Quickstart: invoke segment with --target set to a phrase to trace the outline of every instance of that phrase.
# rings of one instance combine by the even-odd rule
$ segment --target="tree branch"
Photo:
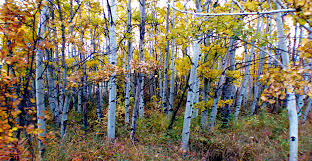
[[[173,6],[173,5],[169,3],[167,4],[173,8],[173,9],[182,13],[193,14],[191,15],[202,16],[227,16],[244,15],[257,15],[272,14],[282,12],[296,12],[296,9],[285,9],[275,10],[259,12],[251,12],[235,13],[198,13],[182,10],[179,9]]]

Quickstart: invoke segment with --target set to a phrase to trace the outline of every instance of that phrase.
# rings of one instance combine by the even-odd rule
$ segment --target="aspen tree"
[[[300,94],[300,92],[298,97],[296,97],[297,101],[297,106],[298,120],[299,118],[298,122],[300,122],[300,119],[303,112],[304,100],[307,96],[304,94]],[[306,81],[307,81],[311,78],[311,74],[305,74],[304,79]],[[303,36],[303,32],[301,30],[299,43],[298,45],[298,49],[301,45],[301,40]],[[303,66],[309,66],[308,65],[307,60],[305,59],[304,58],[302,62]],[[295,53],[295,47],[296,43],[295,45],[296,40],[295,42],[296,39],[294,41],[294,47],[293,56],[294,54],[295,56],[296,51]],[[308,39],[311,39],[312,38],[312,34],[311,33],[308,35]],[[295,64],[295,60],[296,61],[294,57],[295,57],[294,55],[293,57],[294,61]],[[306,91],[306,87],[304,87],[304,91]],[[295,36],[296,37],[296,33]],[[304,67],[306,68],[308,67]]]
[[[130,63],[131,56],[132,50],[132,41],[131,36],[132,38],[131,31],[131,19],[132,15],[131,10],[131,0],[128,0],[127,15],[127,32],[128,36],[127,43],[127,53],[126,57],[127,61],[126,60],[125,70],[127,71],[126,76],[126,85],[125,92],[126,90],[125,103],[125,123],[129,123],[129,107],[130,89],[130,75],[131,71],[129,63]]]
[[[64,73],[63,78],[64,78],[62,86],[64,93],[65,99],[63,103],[62,102],[63,107],[62,107],[61,126],[61,138],[63,138],[64,134],[65,134],[67,122],[68,116],[68,111],[70,99],[72,97],[70,97],[68,89],[66,87],[67,83],[67,79],[68,69],[65,59],[66,59],[65,51],[66,43],[65,29],[63,13],[59,0],[56,0],[57,5],[60,19],[61,23],[61,29],[62,45],[61,49],[62,57],[62,64],[64,71]],[[64,100],[60,100],[61,102]]]
[[[211,85],[211,80],[209,80],[206,78],[204,78],[204,85],[203,94],[203,98],[202,98],[205,103],[207,103],[209,98],[209,94]],[[201,128],[203,131],[207,130],[208,124],[208,110],[206,105],[205,108],[202,112],[201,110]],[[204,59],[204,61],[207,61],[207,56],[205,56]],[[212,70],[214,67],[214,63],[211,68]]]
[[[48,65],[47,70],[48,92],[49,96],[48,94],[49,105],[52,111],[52,114],[56,122],[56,125],[58,125],[59,119],[59,107],[57,97],[57,88],[56,81],[55,68],[53,64],[55,61],[55,57],[53,51],[52,52],[52,48],[48,54],[47,52],[47,57]],[[53,21],[54,17],[54,9],[53,4],[51,1],[50,4],[51,9],[50,10],[50,14],[52,18]]]
[[[164,70],[163,93],[162,101],[163,107],[163,111],[166,115],[168,112],[168,101],[167,94],[168,80],[169,60],[169,36],[168,38],[170,24],[169,20],[170,12],[170,4],[169,6],[170,0],[168,0],[167,10],[166,17],[166,38],[167,42],[165,50],[164,68]]]
[[[194,90],[194,97],[192,111],[193,114],[192,117],[195,118],[198,116],[198,110],[199,112],[198,108],[195,108],[194,105],[199,102],[199,95],[200,91],[199,87],[200,83],[200,77],[196,76],[196,80],[195,80],[196,82]]]
[[[246,65],[245,71],[243,79],[241,86],[240,92],[239,92],[235,109],[234,116],[236,118],[237,118],[240,112],[241,105],[244,98],[244,96],[247,90],[247,80],[250,75],[250,71],[251,61],[254,53],[254,48],[252,45],[250,54],[248,54],[247,44],[246,42],[244,46],[245,50],[245,61],[247,62]],[[255,43],[254,41],[251,43]]]
[[[225,81],[226,77],[225,72],[222,72],[222,73],[215,89],[214,90],[214,95],[213,99],[212,110],[210,116],[208,127],[207,131],[210,132],[214,126],[215,121],[217,114],[218,104],[220,95],[221,95],[222,90],[221,86],[222,87]],[[224,62],[222,65],[221,70],[224,71],[228,67],[230,60],[231,53],[229,51],[228,53],[229,49],[226,54]],[[234,42],[234,41],[232,38],[230,41],[230,46],[232,46]]]
[[[130,136],[130,140],[133,141],[134,139],[134,135],[136,131],[136,126],[138,114],[141,102],[141,98],[140,97],[144,96],[141,94],[143,91],[142,87],[143,79],[143,73],[139,72],[138,75],[136,87],[135,102],[132,115],[132,122]],[[140,0],[140,32],[139,51],[139,59],[142,63],[144,60],[144,42],[145,28],[146,14],[145,16],[146,1],[144,0]]]
[[[261,76],[263,73],[263,68],[265,56],[263,52],[261,51],[260,50],[259,57],[258,74],[258,75],[256,79],[256,84],[254,88],[253,100],[251,106],[251,112],[249,113],[254,114],[256,107],[256,106],[258,103],[261,92],[260,89],[261,91],[261,85],[260,80],[259,82]],[[260,21],[262,25],[263,26],[263,24],[262,19],[258,19],[258,21]],[[263,28],[262,26],[260,29],[260,31],[264,30],[261,28]],[[267,33],[267,32],[268,31],[264,32]]]
[[[108,0],[107,1],[108,10],[109,16],[109,42],[110,46],[109,51],[109,61],[111,65],[117,65],[117,49],[116,28],[117,8],[117,4],[115,0],[110,0],[108,3]],[[116,73],[115,73],[110,76],[109,85],[109,100],[108,119],[108,123],[107,127],[108,139],[111,140],[115,139],[115,130],[116,110],[116,86],[117,88],[116,81]]]
[[[293,89],[293,87],[287,87],[287,107],[289,123],[289,142],[290,140],[289,159],[291,161],[296,161],[298,158],[298,117],[296,107],[297,103],[296,102],[296,98]],[[280,51],[283,65],[288,66],[289,64],[289,56],[287,52],[286,53],[287,50],[284,32],[282,18],[282,14],[280,13],[276,13],[275,17],[277,28],[278,43],[278,47]],[[275,0],[275,5],[277,10],[281,9],[281,7]]]
[[[160,68],[159,68],[158,72],[159,82],[159,96],[161,101],[163,98],[163,85],[162,70],[162,56],[160,44],[160,40],[156,43],[158,43],[158,52],[159,60],[158,58]],[[156,20],[155,31],[157,34],[156,33],[156,38],[160,37],[160,31],[161,33],[159,26],[157,17],[157,13],[156,6],[155,7],[155,13],[154,13]],[[163,107],[163,112],[165,111]],[[156,28],[157,26],[157,30]]]
[[[69,52],[68,56],[74,58],[75,62],[76,65],[77,61],[74,47],[74,44],[71,40],[68,44]],[[78,105],[76,100],[77,98],[76,91],[77,91],[76,87],[73,87],[71,96],[70,96],[73,101],[73,105],[75,110],[79,109],[78,108]],[[70,18],[73,18],[74,15],[73,10],[73,0],[70,0]],[[69,34],[70,35],[73,40],[74,38],[74,25],[70,25]],[[75,70],[77,70],[76,68]]]
[[[38,133],[39,139],[39,145],[38,143],[39,148],[40,160],[44,160],[45,156],[44,154],[45,152],[45,145],[43,144],[44,138],[45,140],[46,129],[45,112],[44,114],[45,109],[44,98],[44,73],[45,65],[43,61],[44,53],[44,49],[38,48],[36,54],[36,102],[37,112],[38,128],[42,131]],[[40,13],[38,28],[37,35],[39,44],[44,41],[45,34],[47,26],[47,22],[49,18],[48,9],[49,9],[48,5],[45,4],[41,10]]]
[[[206,104],[208,102],[210,89],[211,84],[211,80],[208,80],[205,76],[203,79],[204,88],[203,86],[202,102],[203,100]],[[208,121],[208,108],[209,107],[205,106],[203,111],[201,111],[201,129],[205,131],[206,129],[207,131]],[[206,6],[206,12],[210,13],[211,4],[211,0],[207,0],[204,6]],[[210,37],[206,37],[204,40],[205,45],[210,45],[207,43],[210,43]],[[205,63],[206,62],[208,61],[208,54],[205,54],[203,59]],[[214,67],[214,62],[211,68],[212,70]],[[211,32],[210,30],[209,33]]]
[[[54,55],[56,63],[56,68],[58,75],[57,79],[58,83],[57,85],[56,85],[58,89],[57,92],[58,100],[58,104],[56,116],[56,122],[57,126],[60,126],[61,120],[61,114],[63,105],[61,100],[63,100],[63,89],[61,85],[62,84],[61,73],[61,67],[59,59],[58,43],[57,40],[58,39],[57,32],[55,24],[54,23],[53,30],[53,37],[55,45],[55,50]],[[55,19],[55,7],[54,7],[52,9],[52,21],[56,20]],[[54,3],[53,5],[54,6]]]
[[[174,94],[175,94],[174,90],[175,74],[175,66],[174,62],[175,58],[175,51],[174,53],[175,47],[175,39],[173,36],[171,46],[171,74],[170,85],[169,100],[169,104],[168,113],[170,117],[171,117],[173,110]],[[172,30],[174,30],[175,20],[175,10],[172,11],[171,29]],[[174,7],[174,0],[173,0],[172,4]]]
[[[141,2],[140,0],[140,32],[139,49],[139,60],[142,62],[144,62],[144,41],[145,29],[146,17],[145,12],[146,6],[146,2]],[[140,84],[141,87],[139,88],[140,92],[139,103],[139,116],[140,118],[144,117],[144,73],[139,73],[139,81],[141,81]]]
[[[187,100],[185,109],[183,125],[182,134],[182,143],[181,147],[183,150],[187,150],[188,146],[190,131],[190,127],[192,115],[193,101],[195,92],[195,88],[196,84],[198,62],[201,56],[200,45],[201,41],[199,36],[197,34],[196,36],[193,41],[194,41],[192,45],[193,47],[193,56],[191,62],[191,68],[189,82],[188,81],[189,86],[189,90],[187,94]],[[199,13],[202,12],[202,6],[200,3],[200,1],[196,0],[196,7],[197,11],[195,12]]]
[[[229,100],[233,100],[234,92],[234,85],[232,85],[232,76],[226,76],[224,84],[222,88],[222,95],[221,99],[224,101]],[[234,71],[235,69],[235,54],[237,46],[237,41],[232,39],[233,43],[230,43],[229,51],[230,57],[228,70],[230,71]],[[225,103],[224,108],[223,106],[222,113],[223,125],[226,126],[229,120],[230,109],[230,105],[229,103]],[[221,88],[220,86],[219,88]]]

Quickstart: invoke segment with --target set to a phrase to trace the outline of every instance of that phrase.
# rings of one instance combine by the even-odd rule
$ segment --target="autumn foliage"
[[[283,31],[286,36],[288,51],[281,51],[278,46],[279,40],[275,17],[277,13],[261,13],[276,9],[276,4],[269,1],[229,1],[225,3],[216,1],[208,5],[200,0],[203,13],[258,13],[258,15],[196,16],[196,6],[176,1],[175,16],[172,5],[161,6],[159,1],[147,0],[145,19],[145,38],[141,41],[144,49],[139,52],[139,31],[142,27],[141,11],[133,8],[132,15],[127,17],[127,0],[117,1],[117,23],[112,25],[113,16],[108,3],[91,0],[49,0],[26,0],[20,1],[6,0],[0,7],[0,160],[39,160],[43,157],[48,160],[279,160],[287,160],[289,153],[289,147],[287,111],[287,94],[294,93],[297,101],[301,99],[299,122],[299,151],[298,160],[311,160],[312,117],[310,110],[312,94],[311,73],[312,53],[312,0],[301,1],[293,0],[281,2],[281,9],[295,8],[295,11],[283,12]],[[186,101],[192,102],[189,145],[189,149],[181,148],[182,135]],[[112,101],[116,104],[114,121],[116,125],[116,140],[107,140],[107,133],[109,106]],[[42,112],[46,117],[38,116],[36,83],[39,79],[44,81],[42,96],[45,108]],[[212,114],[214,102],[217,108],[215,126],[208,130],[203,127],[204,114]],[[198,43],[199,58],[195,68],[194,80],[198,81],[196,90],[191,88],[190,77],[196,49],[195,43]],[[44,7],[48,8],[45,32],[39,39],[41,11]],[[36,79],[36,57],[37,52],[42,50],[43,74]],[[129,136],[132,129],[130,124],[134,117],[138,117],[134,139],[130,143]],[[110,28],[116,24],[116,49],[112,49]],[[166,114],[163,108],[169,101],[169,95],[173,96],[171,114]],[[135,116],[135,102],[143,106],[144,116]],[[240,95],[242,99],[239,117],[233,116]],[[286,65],[282,64],[281,56],[283,52],[289,54],[290,63]],[[39,129],[38,119],[46,120],[46,129]],[[137,82],[142,83],[142,92],[140,96],[136,96]],[[111,64],[112,52],[116,50],[117,61]],[[110,101],[109,95],[113,92],[117,95],[116,99]],[[255,103],[255,112],[250,113],[250,106]],[[192,100],[187,100],[187,94],[193,92]],[[111,83],[116,83],[116,91],[111,90]],[[37,136],[44,131],[48,131],[45,136]],[[307,120],[305,124],[300,122],[304,116]],[[132,2],[134,6],[143,4]],[[229,99],[224,97],[231,92]],[[130,120],[125,121],[126,113]],[[174,80],[170,86],[168,80]],[[228,114],[224,120],[226,109]],[[39,154],[40,149],[45,154]],[[307,115],[303,116],[304,109]]]

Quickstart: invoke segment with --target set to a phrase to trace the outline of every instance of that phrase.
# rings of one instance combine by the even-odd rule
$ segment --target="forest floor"
[[[212,132],[208,133],[201,130],[200,125],[200,120],[196,118],[192,120],[189,149],[186,153],[180,150],[181,133],[183,124],[183,112],[179,113],[172,129],[168,130],[168,120],[161,112],[159,105],[151,103],[146,108],[144,119],[139,119],[138,123],[135,143],[129,141],[130,125],[124,125],[123,105],[118,105],[116,116],[117,120],[116,131],[116,140],[112,143],[107,141],[106,136],[107,120],[106,116],[107,108],[103,113],[103,118],[100,122],[96,117],[96,113],[95,108],[91,108],[88,117],[88,133],[86,136],[83,128],[82,115],[75,112],[70,113],[66,134],[62,144],[59,138],[59,129],[54,126],[49,126],[49,131],[53,131],[53,136],[47,142],[47,150],[46,155],[48,160],[271,160],[287,160],[288,156],[288,117],[285,108],[281,113],[277,114],[269,113],[263,110],[252,116],[242,114],[238,120],[231,120],[227,128],[221,127],[221,122],[216,121],[216,125]],[[312,160],[312,116],[311,113],[305,125],[299,127],[299,160]],[[48,119],[48,125],[53,125],[52,121]]]

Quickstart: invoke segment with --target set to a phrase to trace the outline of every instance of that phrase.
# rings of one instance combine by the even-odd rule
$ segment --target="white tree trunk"
[[[39,153],[42,161],[44,158],[45,147],[43,143],[45,136],[46,132],[45,112],[44,114],[45,109],[44,98],[44,73],[45,65],[43,61],[44,53],[44,49],[42,49],[38,48],[36,54],[36,102],[37,112],[38,128],[42,130],[42,131],[38,133],[38,136],[43,138],[39,138]],[[40,12],[39,22],[37,36],[38,34],[38,44],[44,40],[44,35],[46,31],[46,27],[48,19],[48,7],[49,6],[45,5]]]
[[[102,112],[101,107],[101,103],[100,88],[100,82],[97,86],[96,91],[96,110],[98,119],[101,120],[101,116]]]
[[[263,52],[261,51],[260,50],[259,58],[258,75],[256,81],[256,85],[254,89],[253,102],[252,100],[251,108],[251,112],[249,113],[254,114],[256,107],[257,103],[258,104],[260,93],[261,84],[260,81],[259,82],[261,76],[263,72],[263,68],[265,56]],[[257,27],[257,31],[262,31],[262,26],[260,30],[259,27],[260,22],[261,22],[263,26],[263,24],[260,18],[258,18]]]
[[[78,84],[78,107],[77,112],[80,113],[81,113],[82,109],[82,84],[80,81]]]
[[[199,89],[200,81],[200,77],[197,77],[196,79],[196,83],[194,93],[194,97],[193,104],[194,105],[199,102],[199,94],[200,90]],[[193,106],[192,111],[193,109],[193,113],[192,117],[195,118],[198,116],[198,110],[199,112],[198,108],[196,108]]]
[[[144,104],[143,100],[144,94],[144,88],[143,90],[144,84],[144,80],[143,82],[144,77],[143,73],[141,73],[139,72],[136,86],[135,105],[134,105],[132,117],[132,122],[130,136],[130,140],[134,140],[134,136],[136,131],[136,127],[137,117],[139,110],[140,109],[143,103],[143,107],[144,109]],[[144,42],[145,28],[146,14],[145,16],[146,1],[144,0],[140,0],[140,32],[139,51],[139,59],[140,61],[144,61]]]
[[[306,95],[299,95],[298,99],[297,102],[298,100],[297,105],[297,106],[298,120],[299,118],[298,122],[299,121],[303,112],[302,113],[303,110],[304,100],[306,97]]]
[[[171,77],[170,81],[169,104],[168,113],[170,117],[171,117],[171,116],[173,112],[173,106],[175,90],[174,91],[175,74],[175,62],[174,64],[175,56],[174,52],[175,48],[175,40],[176,39],[172,38],[171,55]],[[173,10],[172,17],[171,25],[171,29],[172,31],[174,30],[175,20],[175,10]],[[174,6],[174,0],[172,5]]]
[[[110,51],[109,60],[110,64],[115,65],[117,65],[117,47],[116,30],[116,26],[117,8],[117,4],[115,0],[111,0],[108,4],[109,16],[109,37]],[[108,119],[108,123],[107,127],[108,139],[111,140],[115,139],[115,134],[116,106],[116,73],[115,73],[113,74],[112,74],[109,80],[109,100]]]
[[[127,33],[130,38],[127,41],[127,57],[126,66],[125,68],[127,72],[126,75],[126,86],[125,91],[126,89],[125,104],[125,123],[129,123],[129,107],[130,89],[130,69],[130,62],[132,50],[131,33],[131,19],[132,15],[131,10],[131,0],[128,0],[128,5],[127,26]]]
[[[193,41],[193,51],[191,63],[191,69],[189,77],[189,83],[188,81],[189,89],[187,95],[186,105],[185,109],[183,125],[182,134],[182,143],[181,147],[184,151],[188,149],[188,145],[190,132],[190,128],[192,116],[192,111],[194,103],[195,90],[196,86],[197,72],[198,63],[201,56],[200,46],[201,42],[199,35],[196,35],[196,36]],[[196,5],[197,13],[201,13],[202,11],[202,6],[200,2],[201,1],[196,0]],[[187,52],[189,51],[191,50],[187,50]],[[187,54],[191,55],[190,53]]]
[[[65,31],[65,27],[64,23],[61,23],[61,27],[62,45],[61,49],[62,57],[62,66],[64,70],[63,80],[63,84],[62,84],[64,92],[64,96],[65,98],[64,102],[62,102],[63,107],[62,108],[61,127],[61,136],[62,138],[65,133],[67,120],[68,111],[68,108],[70,101],[69,101],[71,97],[68,93],[69,93],[67,88],[66,87],[67,83],[67,79],[68,69],[66,62],[66,56],[65,52],[66,42]],[[63,12],[59,0],[56,1],[58,7],[59,17],[61,22],[63,22]],[[62,99],[61,101],[63,101]]]
[[[224,101],[229,100],[233,100],[234,102],[234,85],[231,84],[233,78],[230,76],[226,76],[225,82],[222,88],[222,100]],[[230,64],[228,68],[229,71],[234,71],[235,69],[235,56],[237,45],[237,44],[236,40],[232,40],[232,43],[230,43],[231,46],[229,47],[230,59]],[[222,110],[221,117],[222,115],[223,126],[227,126],[229,121],[230,109],[231,104],[225,104]],[[220,86],[219,88],[221,88]]]
[[[144,61],[145,57],[144,52],[144,42],[146,17],[145,13],[146,5],[146,1],[144,0],[140,0],[140,32],[139,49],[139,59],[140,61]],[[140,91],[139,94],[139,98],[135,98],[135,99],[139,99],[139,117],[144,117],[144,73],[140,73],[139,75],[140,79],[139,77],[140,84],[137,84],[138,87]]]
[[[208,102],[210,89],[211,84],[211,80],[208,80],[208,79],[204,77],[203,80],[203,85],[204,83],[203,90],[202,96],[203,94],[202,101],[204,101],[206,103]],[[205,109],[201,111],[201,120],[200,118],[201,124],[201,129],[204,131],[206,131],[208,126],[208,108],[205,104]],[[209,12],[210,10],[210,5],[211,1],[207,1],[207,6],[206,11]],[[204,42],[207,47],[209,42],[210,44],[210,37],[209,37],[205,39],[204,38],[205,42]],[[207,62],[208,58],[208,54],[204,55],[204,63]],[[214,69],[214,61],[213,63],[210,69]]]
[[[189,89],[187,94],[187,98],[184,116],[183,126],[182,135],[182,148],[187,151],[189,138],[190,132],[190,127],[192,115],[192,111],[194,100],[196,86],[197,70],[198,63],[200,56],[200,41],[199,39],[195,39],[193,45],[193,51],[194,51],[192,55],[193,55],[191,63],[191,67],[190,76],[188,84],[189,84]]]
[[[160,67],[158,72],[159,80],[159,92],[160,100],[162,100],[163,96],[163,85],[162,70],[162,56],[161,49],[158,41],[158,47],[159,61],[159,65]],[[164,113],[164,108],[163,111]]]
[[[203,131],[207,129],[208,125],[208,110],[207,108],[209,107],[205,106],[205,108],[201,113],[201,128]],[[204,83],[203,100],[206,104],[208,102],[210,89],[211,82],[208,79],[204,78]]]
[[[159,96],[161,101],[162,101],[163,95],[163,90],[162,73],[162,55],[160,45],[160,40],[158,39],[158,43],[156,39],[155,43],[157,43],[158,49],[157,48],[158,52],[158,58],[159,56],[158,61],[159,61],[158,63],[159,67],[158,74],[159,92]],[[155,26],[156,38],[158,38],[160,37],[160,31],[161,33],[159,26],[159,24],[157,27],[157,30]],[[155,7],[154,15],[156,19],[156,22],[158,25],[158,21],[156,9]],[[164,108],[163,111],[164,113]]]
[[[65,136],[67,122],[68,118],[68,112],[70,100],[71,96],[68,94],[66,94],[65,97],[64,107],[62,112],[61,123],[61,140],[63,140],[64,134]]]
[[[289,91],[285,94],[287,94],[287,107],[289,123],[289,138],[290,142],[289,157],[289,161],[296,161],[298,158],[298,117],[296,107],[296,98],[294,92],[289,92]],[[289,56],[287,52],[286,41],[285,39],[283,26],[282,17],[281,13],[277,13],[275,19],[276,19],[277,31],[277,35],[279,39],[278,43],[278,47],[280,50],[281,55],[283,64],[285,66],[289,65]],[[279,4],[275,1],[276,6],[276,10],[281,8]],[[293,89],[293,87],[289,87],[287,88]]]
[[[168,83],[168,78],[169,62],[169,39],[167,35],[166,40],[167,38],[167,44],[165,50],[164,70],[164,74],[163,89],[163,98],[162,96],[163,110],[166,115],[168,112],[168,97],[167,93]],[[166,17],[166,35],[170,34],[169,33],[169,25],[170,7],[169,2],[170,4],[170,0],[168,0],[167,12]]]
[[[83,108],[83,90],[84,88],[83,79],[82,77],[80,82],[79,80],[78,87],[78,112],[81,113]],[[80,37],[80,41],[82,45],[83,43],[83,33],[84,35],[83,28],[82,30],[81,28]],[[82,51],[81,53],[80,48],[78,48],[78,54],[79,52],[81,59],[82,57]],[[81,10],[79,7],[79,17],[81,20]],[[82,24],[81,22],[80,27],[82,28]]]
[[[222,87],[225,81],[225,72],[223,72],[220,77],[219,82],[218,80],[217,86],[214,90],[214,94],[212,108],[212,113],[211,111],[209,122],[207,131],[210,132],[214,126],[215,121],[217,114],[219,98],[221,94],[222,90],[221,86]],[[224,71],[227,67],[228,66],[231,54],[229,53],[226,54],[225,62],[222,66],[222,71]],[[219,70],[220,66],[218,66],[217,69]]]
[[[140,86],[141,93],[140,91],[140,96],[139,100],[140,98],[139,107],[139,117],[142,118],[144,117],[144,74],[142,73],[141,77],[142,81],[140,85],[141,87]]]
[[[59,111],[57,96],[57,89],[55,77],[55,72],[54,68],[52,64],[53,60],[53,54],[49,55],[51,54],[47,53],[47,59],[49,62],[47,70],[48,86],[48,90],[49,98],[48,96],[49,103],[50,109],[51,107],[53,118],[55,119],[57,126],[59,121],[58,117]]]
[[[247,90],[246,91],[247,87],[247,80],[250,75],[250,70],[251,62],[253,55],[254,48],[253,45],[251,51],[249,55],[248,54],[247,44],[245,44],[245,61],[247,62],[246,65],[244,76],[240,92],[239,93],[234,114],[234,117],[237,118],[239,114],[242,102],[245,94]]]

